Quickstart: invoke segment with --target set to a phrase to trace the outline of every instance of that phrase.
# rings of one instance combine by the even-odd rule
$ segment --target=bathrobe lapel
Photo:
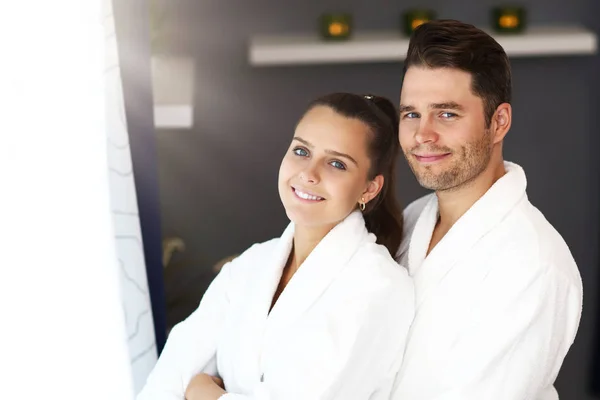
[[[457,221],[443,238],[432,250],[429,255],[426,255],[439,214],[437,196],[432,196],[424,208],[418,220],[412,233],[408,255],[408,269],[415,282],[417,308],[452,269],[461,258],[467,254],[470,249],[508,214],[518,202],[526,196],[526,179],[523,170],[519,166],[505,161],[506,174],[501,178]]]

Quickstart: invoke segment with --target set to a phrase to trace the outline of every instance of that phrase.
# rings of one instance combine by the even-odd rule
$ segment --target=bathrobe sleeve
[[[216,355],[217,343],[228,312],[229,303],[228,289],[232,281],[232,270],[251,256],[253,245],[246,253],[226,264],[215,278],[205,293],[198,308],[185,320],[174,326],[169,335],[164,348],[142,391],[137,395],[137,400],[185,400],[185,391],[192,377],[201,372],[216,375]]]
[[[423,366],[418,374],[427,389],[427,394],[410,392],[406,390],[397,391],[394,400],[514,400],[533,399],[551,389],[561,363],[575,337],[581,310],[581,292],[569,277],[554,269],[542,268],[527,272],[528,268],[523,268],[525,276],[518,277],[504,272],[490,274],[481,288],[481,295],[462,320],[463,328],[445,362],[440,365]],[[415,338],[413,345],[428,346]],[[408,362],[402,368],[411,369]],[[412,379],[416,376],[413,370]]]
[[[412,281],[406,275],[399,279],[391,279],[385,287],[380,286],[362,294],[359,287],[338,309],[327,323],[324,333],[315,339],[318,344],[312,345],[309,338],[303,343],[289,344],[298,348],[295,356],[280,360],[283,368],[265,375],[263,381],[256,384],[252,393],[226,393],[218,400],[346,400],[350,399],[389,400],[395,377],[401,365],[407,336],[414,314],[414,292]]]

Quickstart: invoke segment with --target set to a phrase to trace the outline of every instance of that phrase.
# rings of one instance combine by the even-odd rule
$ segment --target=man
[[[490,36],[471,25],[449,20],[430,22],[419,27],[410,39],[401,94],[399,139],[406,159],[421,185],[436,192],[415,201],[404,210],[405,238],[398,252],[398,261],[408,268],[415,283],[417,309],[403,363],[395,384],[394,400],[550,400],[559,398],[553,385],[565,356],[573,341],[580,321],[582,302],[582,283],[577,267],[567,246],[559,234],[527,198],[525,173],[519,165],[503,161],[502,150],[503,139],[511,127],[511,73],[508,58],[501,46]]]

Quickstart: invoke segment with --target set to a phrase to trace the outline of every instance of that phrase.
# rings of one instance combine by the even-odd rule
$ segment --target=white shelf
[[[188,129],[193,127],[195,70],[194,61],[191,57],[152,56],[152,85],[154,104],[154,124],[156,128],[163,129]]]
[[[254,66],[297,65],[343,63],[384,62],[402,61],[406,56],[409,40],[399,31],[385,32],[357,32],[351,40],[342,42],[330,42],[322,40],[317,34],[304,34],[269,36],[256,36],[251,39],[248,56],[250,64]],[[540,27],[530,28],[522,34],[492,34],[510,57],[585,55],[595,54],[597,50],[597,37],[593,31],[577,26]]]
[[[169,129],[177,128],[178,129],[188,129],[193,127],[193,106],[190,104],[183,104],[179,105],[154,105],[154,124],[156,128]]]

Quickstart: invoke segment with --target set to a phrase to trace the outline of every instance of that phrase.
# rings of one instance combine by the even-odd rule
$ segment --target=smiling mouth
[[[418,161],[422,163],[433,163],[444,159],[451,155],[449,154],[451,153],[446,153],[442,154],[435,154],[419,155],[413,154],[413,155],[417,160]]]
[[[291,189],[298,198],[309,201],[314,201],[316,202],[325,200],[324,198],[304,191],[302,191],[293,187]]]

